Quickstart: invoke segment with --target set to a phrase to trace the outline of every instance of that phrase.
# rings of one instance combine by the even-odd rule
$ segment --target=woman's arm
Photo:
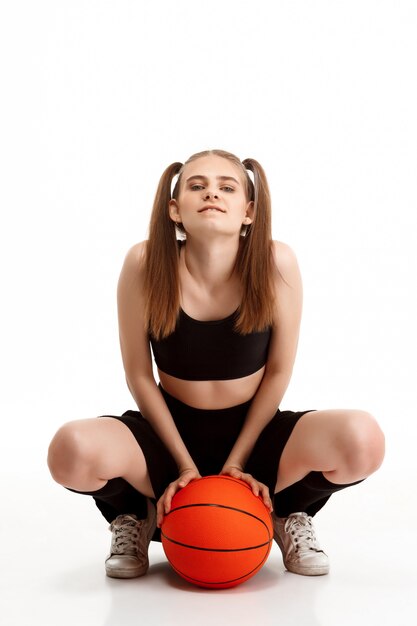
[[[301,320],[303,295],[301,275],[295,254],[289,246],[282,242],[274,241],[273,245],[275,265],[274,279],[276,298],[276,309],[272,335],[264,377],[253,399],[244,424],[237,440],[231,451],[223,469],[230,466],[243,468],[250,454],[259,435],[275,414],[280,404],[291,378],[297,350]]]
[[[252,401],[243,426],[239,435],[224,465],[223,470],[227,467],[237,467],[242,470],[244,468],[257,439],[265,427],[271,420],[276,413],[281,399],[284,395],[286,389],[289,383],[290,376],[277,373],[269,373],[266,371],[259,387]]]
[[[135,401],[141,413],[149,422],[153,428],[170,452],[177,464],[179,473],[181,473],[189,469],[198,470],[184,443],[177,429],[171,414],[161,393],[153,377],[152,378],[146,377],[137,377],[134,381],[128,380],[128,386]]]
[[[149,339],[144,327],[143,273],[145,247],[147,242],[143,241],[131,247],[126,255],[120,275],[117,287],[117,296],[119,331],[120,344],[127,385],[142,415],[147,419],[168,449],[176,462],[180,473],[187,469],[197,469],[195,464],[184,444],[175,424],[170,412],[153,376],[152,361]]]

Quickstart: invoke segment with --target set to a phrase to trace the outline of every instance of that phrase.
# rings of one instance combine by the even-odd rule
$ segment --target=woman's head
[[[242,226],[248,227],[253,221],[254,210],[254,188],[247,172],[240,161],[234,155],[230,158],[223,156],[230,154],[217,150],[199,153],[189,158],[180,169],[169,204],[169,213],[171,218],[177,225],[180,232],[188,237],[195,235],[203,238],[218,235],[238,235],[242,233]],[[217,210],[207,210],[210,206],[217,207]]]
[[[248,158],[241,161],[235,154],[222,150],[208,150],[191,155],[184,163],[174,162],[165,169],[159,182],[152,211],[147,245],[144,289],[147,302],[145,320],[154,336],[159,338],[173,332],[180,307],[179,292],[177,228],[183,238],[187,239],[187,225],[190,230],[189,234],[226,232],[241,234],[240,242],[234,269],[241,280],[244,296],[236,329],[244,333],[262,329],[272,322],[273,289],[271,284],[272,260],[271,205],[268,184],[264,170],[255,159]],[[227,215],[199,215],[198,208],[211,204],[225,208]],[[232,181],[219,181],[218,176],[230,176],[236,180],[233,195],[230,189]],[[193,175],[199,175],[200,179],[188,180]],[[252,172],[253,181],[248,172]]]
[[[154,202],[151,218],[149,235],[152,236],[153,232],[161,230],[164,232],[164,239],[176,239],[177,230],[186,238],[186,231],[179,220],[176,224],[170,213],[170,208],[180,201],[190,164],[194,165],[197,160],[204,159],[207,164],[207,157],[218,157],[217,162],[221,164],[220,157],[228,168],[233,168],[245,192],[246,202],[252,202],[251,209],[251,222],[246,222],[241,230],[243,236],[253,235],[259,231],[260,239],[271,238],[271,207],[269,190],[265,172],[259,163],[254,159],[248,158],[241,161],[235,154],[219,149],[212,149],[192,154],[184,163],[174,162],[165,169],[159,182]]]

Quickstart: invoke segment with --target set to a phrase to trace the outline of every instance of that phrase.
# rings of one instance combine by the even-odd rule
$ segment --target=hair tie
[[[173,195],[173,191],[178,181],[179,175],[180,174],[175,174],[172,179],[171,182],[171,190],[170,188],[171,197],[171,199]]]
[[[246,172],[250,179],[253,185],[255,185],[254,176],[254,175],[253,171],[245,168]]]

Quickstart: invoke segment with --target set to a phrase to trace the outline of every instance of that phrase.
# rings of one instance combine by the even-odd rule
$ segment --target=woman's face
[[[192,236],[239,235],[242,225],[249,225],[253,218],[253,203],[247,200],[245,188],[245,182],[239,168],[228,159],[214,155],[199,158],[187,164],[183,170],[178,200],[170,200],[169,207],[170,216],[174,221],[181,222],[187,234]]]

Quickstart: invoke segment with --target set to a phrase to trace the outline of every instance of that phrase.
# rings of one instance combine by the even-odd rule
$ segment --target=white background
[[[151,208],[159,179],[166,166],[207,148],[219,148],[259,160],[266,172],[272,194],[273,238],[289,243],[297,255],[304,283],[304,306],[298,354],[292,380],[280,407],[284,409],[361,408],[374,414],[386,433],[387,451],[384,467],[358,488],[335,495],[320,516],[341,571],[357,576],[355,566],[375,568],[373,608],[380,597],[393,604],[379,605],[385,616],[412,601],[402,588],[392,595],[384,578],[379,588],[377,572],[399,570],[408,585],[413,577],[416,540],[409,536],[402,549],[392,545],[415,527],[415,416],[417,143],[416,112],[417,5],[412,1],[224,1],[41,1],[3,2],[0,6],[0,200],[1,204],[0,259],[2,301],[0,482],[4,498],[0,522],[7,566],[2,568],[6,624],[28,623],[22,616],[31,611],[32,623],[55,624],[58,613],[40,611],[40,597],[55,597],[49,583],[59,571],[62,580],[61,623],[117,623],[121,603],[106,612],[109,581],[103,581],[103,562],[110,536],[91,500],[65,491],[53,482],[46,467],[47,446],[56,429],[65,421],[136,408],[125,382],[118,340],[116,284],[126,250],[146,237]],[[91,580],[95,575],[101,610],[77,614],[75,599],[62,609],[66,591],[88,605],[84,582]],[[343,624],[342,617],[327,612],[326,590],[312,624]],[[363,540],[377,561],[365,558],[357,540],[367,522]],[[330,584],[293,577],[293,585]],[[159,623],[176,623],[176,615],[160,616]],[[342,537],[350,541],[352,525],[357,539],[343,548]],[[346,592],[346,582],[336,585],[335,592]],[[25,604],[22,589],[34,596]]]

